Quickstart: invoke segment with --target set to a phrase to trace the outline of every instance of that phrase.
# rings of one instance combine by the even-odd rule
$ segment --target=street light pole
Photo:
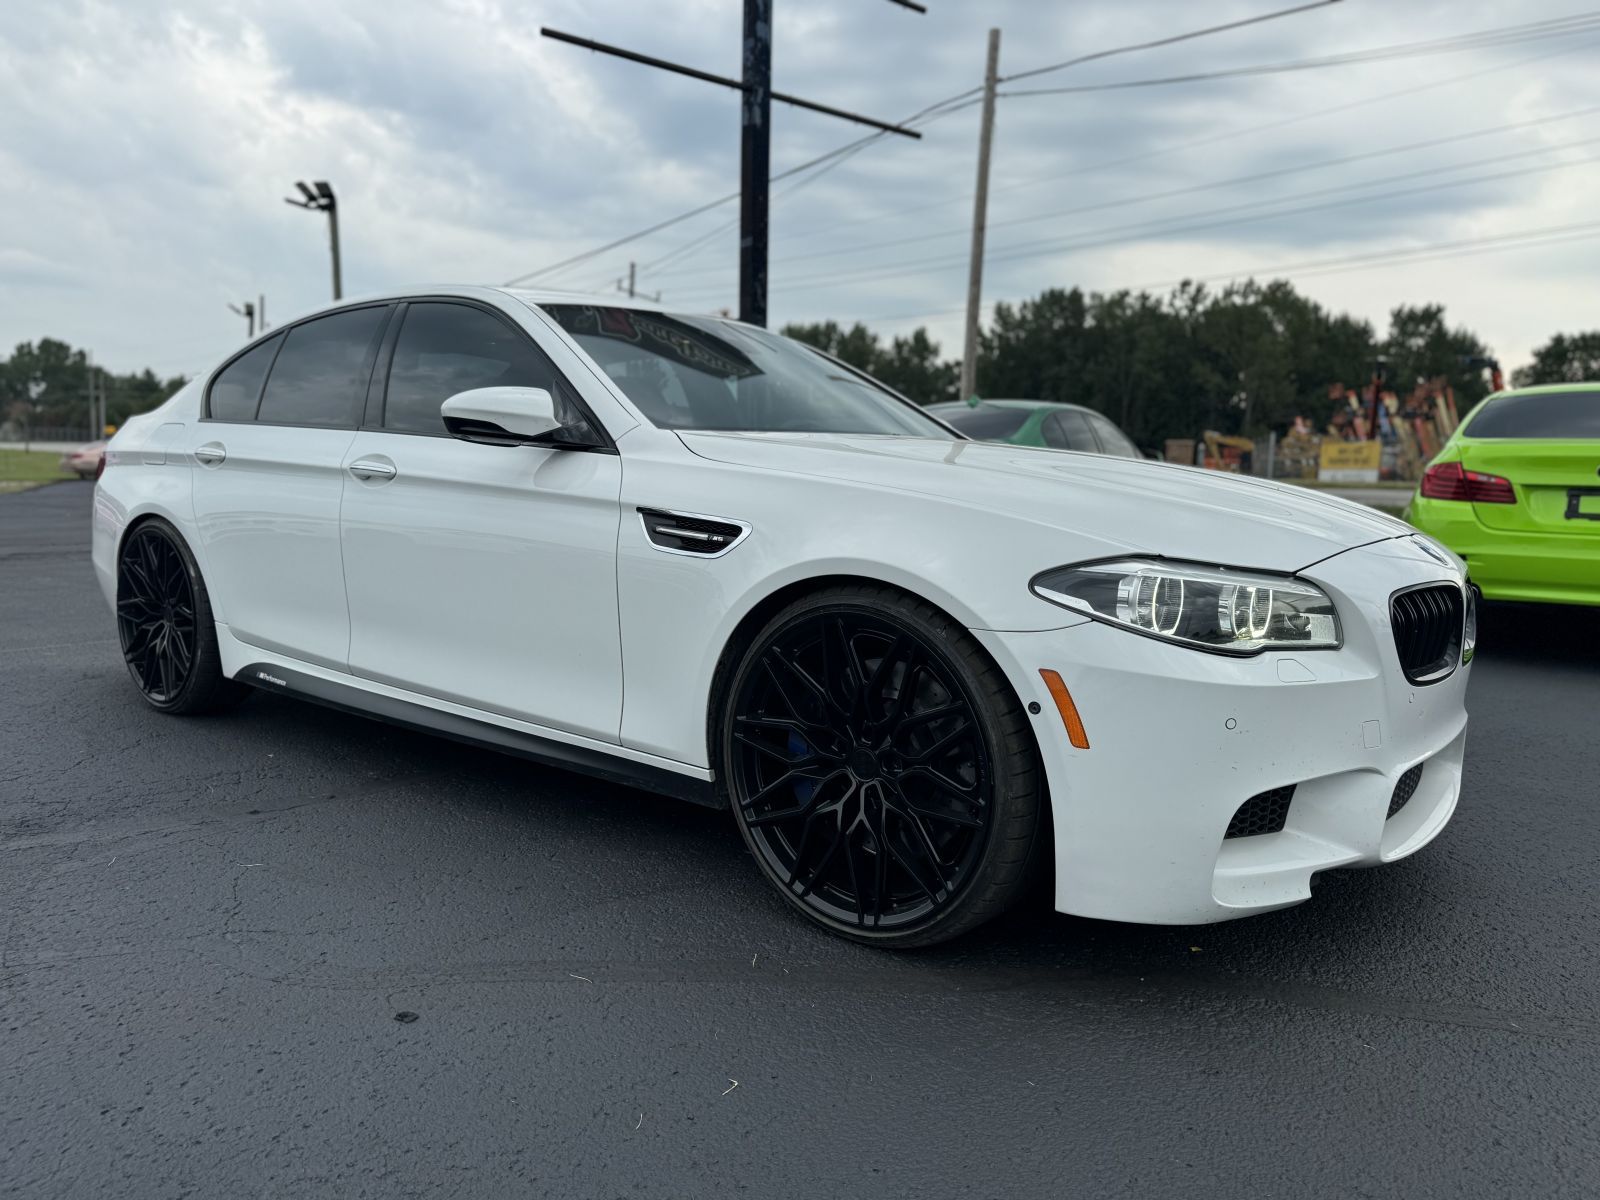
[[[337,206],[335,195],[328,181],[317,181],[309,187],[304,181],[297,181],[295,185],[305,199],[285,198],[286,203],[313,211],[322,211],[328,213],[329,221],[333,297],[336,301],[342,298],[342,278]]]

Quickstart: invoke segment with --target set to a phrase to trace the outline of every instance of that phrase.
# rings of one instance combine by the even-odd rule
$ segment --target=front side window
[[[225,367],[212,383],[209,391],[208,414],[211,419],[232,422],[247,422],[255,420],[264,379],[282,340],[281,334],[266,340],[247,351]]]
[[[793,340],[721,319],[589,305],[545,304],[538,306],[555,320],[655,426],[671,429],[905,435],[950,440],[950,431],[876,384]]]
[[[440,409],[445,400],[460,392],[486,387],[519,386],[548,390],[555,401],[555,414],[566,432],[581,440],[598,441],[582,412],[573,404],[568,389],[551,362],[525,334],[481,309],[461,304],[428,301],[409,304],[396,342],[388,378],[381,425],[388,431],[445,435]]]
[[[1600,439],[1600,392],[1592,391],[1509,394],[1489,400],[1472,416],[1464,435],[1471,438],[1496,438]]]
[[[1105,454],[1133,458],[1143,458],[1137,448],[1116,425],[1103,415],[1095,412],[1089,412],[1087,418],[1097,437],[1102,450]]]
[[[292,327],[274,364],[261,400],[258,419],[266,423],[353,428],[364,398],[377,338],[388,310],[380,306],[336,312]]]

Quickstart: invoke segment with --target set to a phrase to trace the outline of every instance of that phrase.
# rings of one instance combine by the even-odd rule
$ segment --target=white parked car
[[[150,705],[174,714],[214,711],[256,688],[318,701],[732,810],[758,866],[793,908],[835,933],[886,946],[928,945],[970,929],[1013,903],[1033,870],[1051,871],[1059,911],[1127,921],[1197,924],[1303,902],[1318,871],[1397,860],[1432,840],[1458,803],[1474,597],[1461,562],[1398,521],[1311,491],[1168,464],[970,441],[860,373],[800,344],[733,321],[560,294],[464,287],[349,302],[269,332],[115,436],[95,496],[94,559],[134,681]]]

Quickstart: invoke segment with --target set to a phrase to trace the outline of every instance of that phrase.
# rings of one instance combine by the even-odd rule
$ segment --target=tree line
[[[1368,321],[1329,311],[1281,281],[1237,283],[1215,291],[1190,282],[1162,296],[1124,291],[1096,293],[1054,287],[1019,303],[1000,302],[980,336],[976,389],[981,396],[1071,402],[1103,411],[1144,447],[1158,447],[1166,437],[1189,437],[1209,429],[1258,437],[1304,414],[1321,429],[1337,402],[1329,397],[1330,384],[1365,385],[1382,357],[1389,386],[1406,393],[1419,379],[1447,378],[1463,414],[1488,392],[1487,347],[1475,333],[1448,323],[1443,305],[1397,306],[1381,338]],[[847,327],[829,321],[785,326],[781,331],[871,373],[921,404],[957,399],[959,367],[923,329],[886,339],[859,322]],[[85,351],[51,337],[20,344],[0,365],[0,417],[15,425],[87,427],[91,363]],[[1516,385],[1600,380],[1600,331],[1554,335],[1515,376]],[[157,406],[187,381],[181,376],[162,378],[149,369],[127,374],[96,370],[96,387],[104,389],[108,422],[114,425]]]
[[[1217,290],[1189,282],[1162,296],[1121,291],[1104,294],[1054,288],[1019,303],[998,303],[978,342],[977,389],[979,396],[1073,402],[1104,412],[1142,446],[1157,448],[1166,437],[1192,437],[1207,429],[1253,437],[1284,430],[1295,416],[1305,415],[1322,429],[1337,403],[1328,393],[1332,384],[1366,385],[1380,358],[1388,386],[1404,394],[1422,379],[1446,378],[1462,414],[1489,393],[1488,346],[1470,330],[1449,325],[1443,305],[1396,306],[1381,337],[1368,321],[1329,311],[1281,281],[1236,283]],[[829,321],[784,326],[783,331],[872,374],[921,404],[957,399],[959,367],[923,329],[886,340],[860,322],[847,328]],[[1600,379],[1600,332],[1554,336],[1516,376],[1517,385]]]
[[[0,360],[0,419],[18,427],[89,428],[91,372],[97,395],[103,388],[107,423],[120,426],[129,416],[155,408],[188,381],[182,376],[162,378],[149,369],[124,375],[92,367],[86,351],[49,337],[19,344],[8,358]]]

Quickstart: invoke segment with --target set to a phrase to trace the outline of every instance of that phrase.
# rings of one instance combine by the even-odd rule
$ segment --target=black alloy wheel
[[[726,785],[742,832],[763,870],[791,904],[826,927],[864,941],[901,946],[927,945],[956,935],[1004,909],[1023,884],[1038,819],[1038,767],[1027,719],[1002,675],[967,632],[932,606],[884,588],[861,586],[809,596],[778,615],[747,650],[732,681],[725,713],[723,762]]]
[[[118,558],[116,611],[120,643],[129,671],[147,702],[163,712],[194,713],[219,710],[234,705],[249,690],[221,676],[220,659],[208,596],[193,558],[177,532],[163,520],[149,520],[137,526],[126,538]]]

